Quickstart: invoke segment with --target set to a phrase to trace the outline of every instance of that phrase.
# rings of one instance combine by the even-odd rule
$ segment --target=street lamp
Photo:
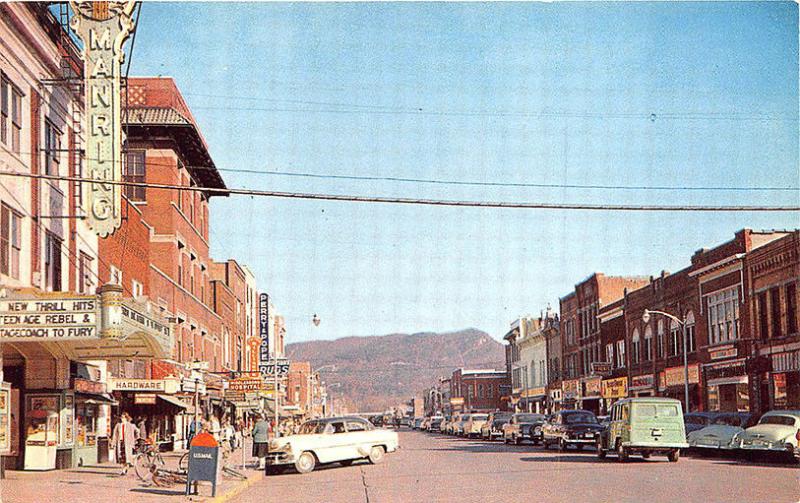
[[[686,321],[684,318],[683,320],[674,315],[661,311],[645,309],[643,314],[642,319],[645,324],[649,323],[652,314],[656,314],[664,316],[680,325],[682,333],[684,376],[684,388],[685,410],[688,414],[690,407],[689,396],[688,357],[687,342]]]

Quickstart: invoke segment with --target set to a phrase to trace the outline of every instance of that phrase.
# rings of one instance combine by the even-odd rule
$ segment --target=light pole
[[[684,373],[684,388],[685,410],[688,414],[690,407],[689,396],[688,357],[686,323],[685,319],[681,319],[674,315],[661,311],[645,309],[643,315],[642,319],[645,324],[649,323],[652,314],[662,315],[679,324],[682,332],[683,357]]]

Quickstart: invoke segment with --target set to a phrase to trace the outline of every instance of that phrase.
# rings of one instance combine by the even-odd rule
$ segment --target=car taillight
[[[796,433],[796,439],[800,444],[800,429],[798,429],[798,431]]]

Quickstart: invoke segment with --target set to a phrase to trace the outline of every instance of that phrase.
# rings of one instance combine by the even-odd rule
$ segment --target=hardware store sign
[[[75,340],[97,338],[97,311],[98,303],[95,297],[44,299],[28,300],[0,300],[0,340],[6,341],[39,340]]]

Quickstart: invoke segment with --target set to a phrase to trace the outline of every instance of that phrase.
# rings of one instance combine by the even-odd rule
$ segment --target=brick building
[[[747,282],[746,289],[748,298],[749,328],[755,343],[755,354],[767,360],[760,365],[752,365],[751,376],[758,389],[758,400],[753,400],[753,409],[760,412],[772,409],[800,409],[800,320],[797,315],[800,310],[798,302],[800,283],[800,231],[796,230],[750,252],[745,260]]]
[[[297,413],[303,414],[311,410],[313,402],[312,399],[312,371],[310,362],[304,361],[294,361],[290,363],[289,371],[286,378],[286,400],[287,404],[297,407]]]
[[[452,374],[450,381],[450,402],[453,412],[507,410],[508,402],[504,402],[500,399],[509,393],[510,379],[507,373],[503,371],[484,369],[457,369]]]
[[[193,360],[208,361],[212,370],[221,371],[225,362],[222,319],[213,309],[210,268],[212,263],[209,253],[209,198],[220,193],[197,190],[174,191],[130,186],[125,189],[126,196],[141,212],[143,218],[151,227],[149,277],[151,299],[176,321],[174,359],[181,362]],[[132,78],[128,80],[127,112],[124,122],[127,134],[125,176],[126,180],[183,186],[190,188],[210,188],[224,190],[225,186],[210,156],[207,146],[189,109],[171,78]],[[162,369],[161,372],[174,373],[174,369]]]
[[[600,377],[597,372],[593,371],[592,364],[604,362],[600,325],[598,314],[603,307],[622,298],[626,289],[635,289],[645,284],[648,279],[640,277],[624,277],[606,276],[601,273],[595,273],[576,285],[574,291],[561,298],[560,307],[561,314],[563,363],[564,377],[562,384],[563,406],[574,406],[599,413],[601,400]]]
[[[222,316],[226,333],[223,337],[223,360],[226,368],[239,371],[246,370],[245,353],[246,338],[248,331],[248,322],[252,323],[252,318],[247,315],[248,278],[245,270],[235,259],[230,259],[224,262],[212,262],[211,272],[215,303],[215,311]],[[226,308],[226,315],[224,315],[216,308],[218,295],[220,300],[230,304]]]

